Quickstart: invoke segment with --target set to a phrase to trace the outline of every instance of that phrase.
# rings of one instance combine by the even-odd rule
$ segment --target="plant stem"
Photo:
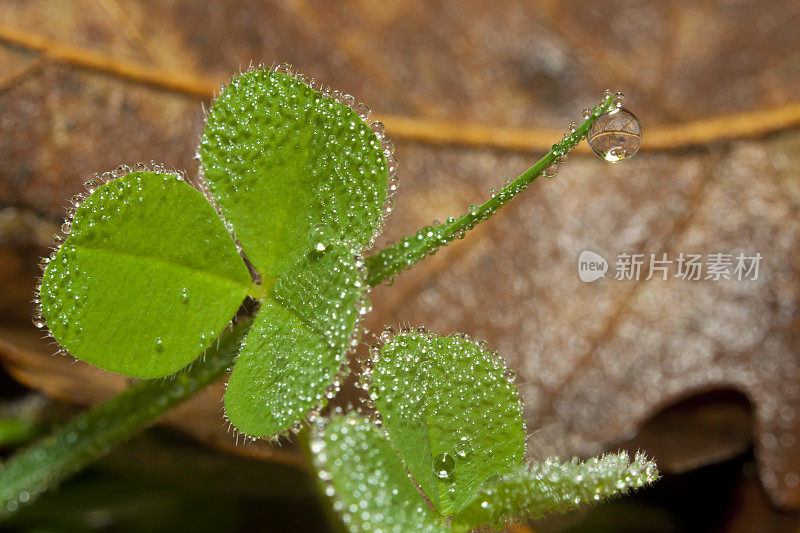
[[[170,377],[139,382],[122,393],[74,418],[28,448],[16,454],[0,467],[0,519],[14,512],[22,504],[31,502],[44,492],[98,459],[114,446],[130,438],[151,424],[164,412],[187,399],[223,375],[233,364],[242,340],[249,327],[249,322],[240,324],[220,337],[218,347],[207,350],[205,354],[186,369]],[[368,282],[372,287],[393,277],[490,217],[575,146],[589,130],[596,119],[613,105],[611,96],[607,96],[603,102],[592,110],[592,115],[534,165],[484,203],[458,218],[452,217],[442,224],[430,226],[367,258]],[[251,287],[250,294],[257,298],[266,293],[269,283]]]
[[[412,266],[456,238],[462,238],[467,231],[489,218],[547,170],[554,165],[586,135],[596,119],[613,105],[613,97],[607,96],[600,105],[592,109],[592,115],[562,141],[554,145],[548,153],[515,180],[496,192],[493,196],[480,206],[472,206],[467,213],[457,218],[452,216],[444,223],[426,227],[367,258],[366,265],[368,270],[367,281],[372,287],[386,280],[392,280],[396,275]]]
[[[221,376],[233,364],[235,355],[249,327],[249,323],[242,323],[220,337],[218,347],[209,348],[204,355],[186,369],[168,378],[142,381],[109,400],[77,416],[28,448],[14,455],[4,464],[0,465],[0,518],[14,512],[20,505],[34,500],[42,493],[101,457],[114,446],[130,438],[152,423],[167,410],[187,399]]]

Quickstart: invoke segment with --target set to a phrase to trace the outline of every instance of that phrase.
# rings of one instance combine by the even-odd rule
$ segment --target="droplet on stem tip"
[[[634,156],[639,150],[642,138],[642,129],[635,115],[622,107],[616,107],[599,116],[594,122],[587,135],[587,140],[594,153],[602,159],[614,163],[628,159]]]

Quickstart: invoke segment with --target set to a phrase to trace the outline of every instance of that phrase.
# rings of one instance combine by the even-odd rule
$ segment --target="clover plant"
[[[585,461],[525,462],[526,429],[516,386],[501,357],[465,336],[441,337],[423,330],[384,331],[360,372],[359,381],[368,398],[364,411],[318,416],[327,401],[335,395],[348,368],[348,354],[359,345],[359,318],[369,311],[368,288],[389,279],[488,218],[541,175],[553,177],[569,151],[588,134],[603,140],[594,150],[612,162],[635,154],[642,132],[596,131],[622,110],[622,95],[608,93],[538,163],[463,215],[426,228],[364,259],[391,208],[390,197],[396,188],[397,163],[381,122],[371,121],[369,108],[284,66],[274,69],[254,69],[235,77],[213,103],[199,147],[200,175],[196,189],[180,174],[155,165],[121,168],[85,183],[89,195],[76,195],[56,251],[47,259],[39,293],[41,314],[34,318],[70,355],[103,369],[141,380],[119,396],[75,418],[0,467],[0,516],[10,513],[132,435],[230,369],[224,401],[225,415],[239,435],[276,440],[312,425],[309,450],[323,489],[345,525],[352,531],[466,531],[479,526],[564,510],[648,483],[657,477],[655,465],[642,456],[610,455]],[[257,311],[234,320],[245,299],[257,300]]]

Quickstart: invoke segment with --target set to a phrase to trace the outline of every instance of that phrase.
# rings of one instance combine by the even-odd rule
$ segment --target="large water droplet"
[[[436,456],[433,461],[433,470],[436,477],[442,480],[448,480],[452,478],[455,467],[455,460],[450,454],[443,453]]]
[[[604,160],[614,163],[631,158],[637,153],[641,145],[642,133],[641,127],[635,116],[629,111],[623,108],[614,108],[596,119],[587,135],[587,141],[596,155]]]

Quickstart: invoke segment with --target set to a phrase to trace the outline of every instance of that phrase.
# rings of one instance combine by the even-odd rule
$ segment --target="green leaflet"
[[[263,301],[230,378],[225,396],[226,415],[239,431],[253,436],[274,436],[289,429],[314,408],[325,401],[324,394],[340,370],[362,306],[360,302],[364,285],[362,273],[358,270],[352,251],[342,246],[329,246],[324,252],[314,251],[307,253],[275,282],[268,298]]]
[[[576,459],[562,463],[552,460],[541,463],[533,463],[528,467],[484,485],[452,519],[453,530],[466,531],[483,524],[503,522],[510,518],[525,517],[540,518],[551,512],[564,512],[576,507],[580,504],[593,502],[643,486],[656,480],[658,476],[656,465],[638,452],[631,463],[627,453],[623,452],[618,454],[611,454],[581,462]]]
[[[251,285],[250,275],[224,225],[203,195],[175,176],[148,172],[135,172],[101,186],[77,208],[69,236],[47,267],[40,288],[42,312],[55,339],[75,357],[105,369],[138,378],[152,378],[171,374],[184,367],[213,342],[235,313]]]
[[[276,72],[255,70],[233,79],[215,102],[209,114],[200,149],[204,177],[225,218],[231,223],[249,259],[263,276],[278,278],[315,244],[313,233],[323,233],[329,241],[345,243],[360,251],[369,243],[382,221],[382,211],[387,193],[387,168],[380,142],[366,123],[350,108],[320,94],[294,78]]]
[[[397,335],[380,349],[380,356],[374,364],[370,392],[388,433],[408,469],[438,511],[446,515],[456,512],[488,478],[515,470],[523,463],[525,432],[521,406],[516,387],[507,376],[507,370],[498,356],[465,339],[409,331]]]
[[[450,530],[438,524],[433,514],[428,508],[382,430],[355,414],[350,414],[333,418],[325,430],[314,436],[310,445],[314,463],[324,487],[324,492],[333,501],[333,507],[350,532],[373,532],[394,533],[419,532],[442,533]]]
[[[381,224],[387,192],[387,165],[379,139],[352,109],[320,94],[294,78],[276,72],[252,71],[235,78],[216,100],[209,115],[200,148],[204,177],[225,218],[230,222],[246,254],[267,283],[276,283],[264,301],[231,377],[225,399],[227,417],[241,432],[256,436],[274,436],[288,430],[324,400],[324,395],[341,367],[357,317],[356,306],[365,287],[354,267],[354,255],[368,245]],[[309,264],[309,252],[324,249],[324,258]]]

